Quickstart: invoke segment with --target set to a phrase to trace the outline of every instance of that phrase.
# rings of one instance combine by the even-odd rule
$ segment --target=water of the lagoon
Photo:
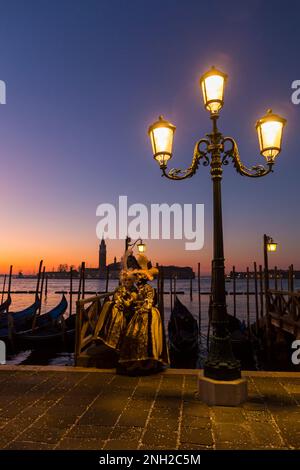
[[[24,351],[8,358],[7,364],[19,364],[23,363],[32,364],[73,365],[73,354],[65,352],[61,352],[56,354],[50,353],[34,354],[30,351]],[[197,279],[193,279],[193,301],[190,300],[190,280],[177,280],[176,289],[185,293],[177,295],[180,299],[197,319],[199,310],[198,303]],[[58,291],[69,291],[69,280],[51,279],[48,282],[48,294],[46,299],[43,298],[42,313],[46,312],[56,305],[61,300],[61,294],[55,293]],[[11,312],[17,311],[26,307],[34,302],[34,294],[12,294],[12,303],[10,309]],[[34,291],[36,286],[36,279],[17,279],[13,278],[11,291]],[[207,332],[208,324],[208,315],[209,295],[201,294],[201,329],[204,336]],[[238,318],[247,322],[247,302],[246,295],[236,295],[236,309]],[[86,291],[104,291],[105,287],[105,280],[87,279],[85,287]],[[211,281],[210,277],[201,277],[201,292],[210,292]],[[170,314],[170,295],[164,295],[165,313],[165,323],[166,327]],[[255,322],[255,296],[250,294],[250,318],[251,322]],[[246,293],[246,280],[236,280],[236,291]],[[228,294],[227,301],[228,313],[233,314],[233,296]],[[278,288],[288,289],[287,280],[283,279],[282,281],[278,281]],[[118,280],[110,280],[109,285],[109,291],[114,290],[118,284]],[[226,288],[228,293],[232,292],[233,288],[233,283],[231,281],[226,283]],[[249,279],[249,288],[250,292],[254,292],[254,280]],[[295,290],[300,289],[300,279],[295,279],[294,284]],[[170,291],[170,284],[169,280],[165,280],[165,291]],[[77,295],[73,295],[73,312],[75,312]],[[73,279],[73,292],[78,288],[78,281]],[[270,287],[274,288],[274,281],[270,279]],[[156,287],[156,281],[154,281],[152,286]],[[260,308],[260,298],[259,301],[259,310]],[[67,298],[69,301],[69,294]]]

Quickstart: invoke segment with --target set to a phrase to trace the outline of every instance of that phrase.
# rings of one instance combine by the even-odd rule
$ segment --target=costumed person
[[[121,371],[130,375],[148,374],[161,370],[164,365],[168,364],[168,357],[160,311],[155,306],[155,290],[147,282],[154,279],[154,275],[158,273],[158,270],[149,266],[148,258],[140,253],[137,258],[140,269],[134,269],[132,272],[136,277],[137,296],[134,302],[134,313],[128,325],[121,344],[119,362]]]
[[[101,317],[102,321],[99,322],[96,337],[102,340],[104,344],[118,351],[119,351],[122,338],[125,333],[127,325],[134,313],[134,302],[137,296],[137,290],[134,285],[135,278],[132,274],[130,270],[123,269],[120,278],[120,286],[115,290],[112,301],[106,301],[101,312]]]

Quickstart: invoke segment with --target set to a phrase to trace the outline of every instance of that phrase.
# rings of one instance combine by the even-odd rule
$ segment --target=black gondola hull
[[[185,306],[181,303],[176,296],[168,327],[169,346],[170,366],[173,368],[196,368],[199,360],[198,329],[198,324],[196,320]]]

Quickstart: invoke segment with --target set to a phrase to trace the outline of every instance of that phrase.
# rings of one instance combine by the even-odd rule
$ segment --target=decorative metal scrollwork
[[[234,139],[230,137],[224,137],[222,140],[223,149],[223,153],[222,164],[224,165],[228,165],[230,159],[232,159],[234,167],[238,173],[244,176],[253,177],[259,177],[264,176],[271,172],[273,164],[268,162],[268,168],[263,165],[256,165],[249,168],[244,165],[241,161],[239,153],[238,147]],[[230,146],[226,151],[226,144],[229,142]]]
[[[190,166],[185,170],[173,168],[167,173],[165,168],[162,169],[163,175],[170,179],[175,180],[182,180],[193,176],[196,172],[202,160],[203,166],[209,166],[210,162],[208,154],[209,152],[208,147],[210,143],[208,139],[200,139],[196,144],[194,150],[192,162]],[[205,149],[200,148],[205,144]]]
[[[240,175],[257,178],[258,177],[264,176],[273,171],[272,169],[273,163],[267,163],[267,168],[263,165],[256,165],[249,168],[244,165],[241,161],[237,144],[233,138],[229,137],[224,137],[219,133],[219,138],[217,143],[213,140],[214,134],[209,134],[207,139],[203,138],[198,141],[195,146],[191,165],[186,169],[171,168],[168,173],[166,167],[162,167],[162,175],[173,180],[182,180],[193,176],[196,172],[201,162],[205,166],[210,165],[210,160],[209,155],[216,151],[220,154],[222,165],[228,165],[231,159],[236,170]]]

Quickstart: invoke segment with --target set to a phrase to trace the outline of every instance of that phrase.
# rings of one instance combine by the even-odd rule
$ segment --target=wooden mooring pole
[[[266,339],[267,359],[270,363],[271,355],[271,324],[269,312],[270,308],[269,307],[270,302],[269,295],[269,276],[268,253],[267,248],[268,240],[268,236],[264,233],[263,241],[264,247],[263,245],[264,251],[264,276],[265,298],[265,323]]]
[[[193,279],[191,276],[190,281],[190,301],[193,301]]]
[[[172,274],[169,281],[170,281],[170,307],[172,313],[173,307],[173,285]]]
[[[158,276],[159,278],[159,285],[160,283],[159,291],[160,295],[159,296],[159,310],[160,312],[163,325],[164,325],[164,272],[162,267],[160,267]]]
[[[4,299],[4,295],[6,283],[6,279],[7,275],[5,273],[4,277],[3,286],[2,292],[1,303],[2,304]]]
[[[260,318],[263,318],[264,314],[264,297],[263,280],[263,274],[262,265],[259,265],[259,272],[260,290]]]
[[[105,292],[108,292],[109,282],[109,264],[106,268],[106,281]]]
[[[212,305],[213,299],[212,295],[214,282],[214,275],[213,277],[214,269],[214,262],[212,259],[211,266],[211,284],[209,300],[208,315],[208,323],[207,336],[207,340],[206,347],[207,345],[207,350],[209,353],[210,343],[210,332],[212,317]]]
[[[73,291],[73,269],[74,268],[70,267],[70,288],[69,305],[69,316],[73,315],[72,314],[72,307]]]
[[[288,290],[292,292],[294,292],[294,268],[292,263],[289,267],[289,288]]]
[[[86,298],[85,297],[85,262],[82,262],[82,299]]]
[[[158,263],[156,263],[156,267],[158,271],[157,278],[156,286],[157,298],[157,302],[159,305],[160,293],[160,268]]]
[[[43,260],[41,260],[39,265],[39,269],[37,281],[35,296],[35,301],[39,300],[40,304],[39,308],[36,311],[33,318],[32,325],[32,332],[35,328],[36,322],[36,318],[39,313],[40,315],[41,303],[41,298],[39,299],[40,289],[40,284],[42,268]]]
[[[36,289],[36,299],[37,299],[39,294],[40,284],[42,268],[43,260],[41,260],[39,265],[39,269],[38,273]]]
[[[198,269],[197,276],[198,284],[197,282],[198,288],[198,325],[199,337],[201,334],[201,326],[202,320],[201,301],[201,266],[199,261],[198,263]]]
[[[289,268],[289,276],[290,282],[289,280],[290,288],[290,292],[294,293],[294,268],[292,263]],[[296,316],[296,306],[294,297],[292,297],[291,300],[291,309],[292,317],[295,318]]]
[[[257,269],[257,265],[255,261],[254,263],[254,279],[255,297],[255,305],[256,323],[256,335],[258,334],[259,326],[259,314],[258,295],[258,288]]]
[[[10,265],[9,277],[8,284],[8,298],[10,297],[11,293],[11,289],[12,277],[12,273],[13,267],[14,266]],[[9,304],[7,308],[7,314],[9,311],[9,306],[10,308]]]
[[[233,312],[235,318],[236,316],[236,274],[235,267],[234,265],[232,269],[233,277]]]
[[[278,273],[277,266],[275,266],[274,269],[274,286],[275,290],[278,290]]]
[[[38,312],[39,316],[41,313],[43,297],[44,284],[45,276],[45,265],[43,268],[41,283],[40,296],[40,304]]]
[[[173,279],[174,283],[174,305],[175,303],[176,296],[177,290],[177,277],[175,274]]]
[[[79,275],[79,279],[78,294],[77,300],[80,300],[81,296],[82,285],[82,281],[83,267],[83,263],[81,263]]]
[[[250,306],[249,289],[249,277],[250,279],[249,271],[249,267],[247,267],[246,272],[247,270],[246,279],[247,279],[246,284],[246,290],[247,308],[247,320],[248,336],[252,335],[251,334],[250,314]]]

